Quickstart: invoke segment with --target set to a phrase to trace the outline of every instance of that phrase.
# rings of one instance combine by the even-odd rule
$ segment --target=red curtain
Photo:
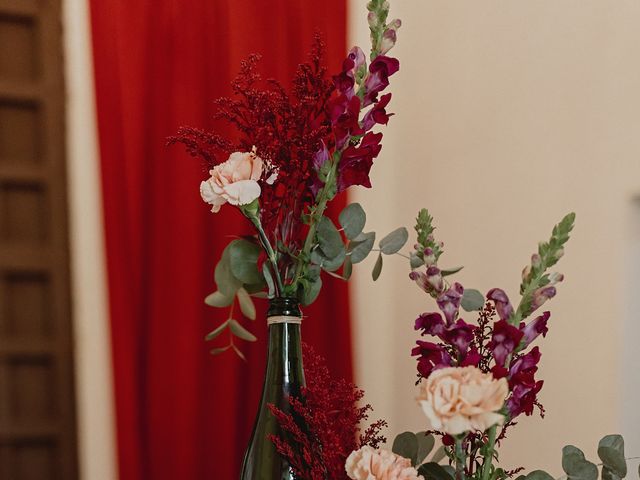
[[[298,63],[304,60],[316,27],[326,35],[330,70],[338,68],[345,53],[346,0],[305,1],[297,0],[91,0],[96,90],[103,187],[110,300],[120,480],[203,479],[230,480],[238,477],[241,458],[250,432],[259,397],[264,366],[266,331],[265,321],[243,322],[260,337],[258,343],[241,345],[249,360],[246,364],[230,353],[213,358],[202,338],[227,315],[203,305],[203,297],[214,289],[213,267],[230,235],[249,232],[246,222],[229,207],[213,216],[199,198],[198,187],[205,174],[201,165],[177,148],[166,149],[163,142],[181,125],[212,127],[212,99],[230,93],[229,83],[237,71],[241,60],[254,51],[265,54],[262,66],[265,76],[288,81]],[[320,299],[307,313],[302,335],[328,357],[331,369],[349,378],[351,374],[350,339],[347,290],[345,285],[328,279]]]

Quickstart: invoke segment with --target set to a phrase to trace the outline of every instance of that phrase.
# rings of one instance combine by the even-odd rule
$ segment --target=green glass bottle
[[[300,395],[301,388],[305,385],[302,357],[301,336],[301,313],[297,299],[280,297],[271,300],[268,312],[269,333],[267,366],[261,401],[249,446],[245,455],[240,480],[293,480],[293,474],[287,461],[280,457],[268,436],[281,434],[279,425],[268,408],[268,404],[273,404],[283,411],[290,411],[289,397]]]

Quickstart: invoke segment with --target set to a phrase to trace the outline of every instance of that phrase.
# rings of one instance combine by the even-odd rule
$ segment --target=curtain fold
[[[250,233],[247,222],[229,207],[213,216],[199,198],[198,186],[205,174],[201,165],[176,147],[167,150],[164,139],[182,125],[212,127],[213,98],[230,94],[229,84],[244,57],[253,52],[263,53],[262,72],[287,84],[297,64],[304,60],[316,28],[323,32],[327,45],[327,62],[331,71],[338,69],[346,52],[346,0],[307,2],[294,0],[138,0],[91,0],[94,61],[104,206],[120,480],[236,479],[255,413],[262,382],[266,349],[266,322],[244,323],[260,337],[258,343],[240,345],[249,360],[246,364],[230,353],[213,358],[202,337],[224,319],[227,313],[204,306],[203,297],[214,289],[213,268],[231,234]],[[351,362],[348,293],[345,284],[328,278],[320,298],[306,313],[302,336],[326,356],[333,371],[351,379]],[[337,210],[344,199],[334,202]]]

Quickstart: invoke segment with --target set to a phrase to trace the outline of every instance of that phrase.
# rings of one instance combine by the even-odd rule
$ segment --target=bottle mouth
[[[285,316],[286,317],[295,317],[302,318],[302,313],[300,309],[298,298],[288,297],[275,297],[269,301],[269,307],[267,315],[269,317]]]

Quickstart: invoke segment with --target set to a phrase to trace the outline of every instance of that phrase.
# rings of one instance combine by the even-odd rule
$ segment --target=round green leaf
[[[243,327],[240,323],[233,319],[229,319],[229,327],[233,334],[237,337],[247,341],[253,342],[257,340],[255,336]]]
[[[304,287],[304,291],[302,301],[303,306],[307,306],[313,303],[317,298],[319,294],[322,287],[322,280],[319,275],[314,281],[309,281]]]
[[[350,278],[352,274],[353,266],[351,259],[351,256],[347,256],[343,265],[343,268],[342,275],[345,280],[351,279]]]
[[[357,237],[362,232],[366,222],[366,214],[360,203],[351,203],[343,209],[339,216],[339,221],[347,238],[351,240]]]
[[[422,465],[418,468],[418,473],[426,479],[432,480],[453,480],[453,476],[442,466],[438,464],[433,462],[429,462]]]
[[[446,452],[445,448],[442,444],[436,451],[433,455],[431,459],[431,462],[438,463],[446,457]]]
[[[380,253],[374,266],[374,268],[372,272],[372,277],[373,281],[376,281],[379,277],[381,273],[383,265],[383,258],[381,253]]]
[[[218,355],[223,353],[229,349],[230,347],[231,349],[231,345],[226,345],[228,346],[217,348],[213,348],[215,349],[210,350],[210,353],[214,355]]]
[[[421,464],[427,456],[432,450],[435,444],[435,437],[432,435],[425,432],[419,432],[415,435],[418,441],[418,447],[416,459],[416,464]]]
[[[600,440],[598,447],[598,455],[602,461],[605,468],[605,470],[611,470],[618,478],[624,478],[627,474],[627,467],[624,450],[624,440],[622,436],[618,435],[607,435]],[[606,474],[603,470],[603,476]]]
[[[370,232],[366,233],[363,233],[350,242],[349,247],[349,252],[352,264],[356,264],[364,260],[369,254],[373,248],[376,236],[375,232]]]
[[[526,475],[526,480],[554,480],[554,477],[552,476],[548,473],[542,470],[535,470]]]
[[[411,460],[412,465],[415,466],[418,452],[418,440],[415,434],[411,432],[405,432],[398,435],[394,440],[392,448],[393,453]]]
[[[316,234],[319,245],[325,257],[332,259],[339,255],[344,246],[341,235],[331,220],[328,217],[322,216],[318,224]]]
[[[230,243],[225,249],[215,269],[214,275],[215,281],[219,291],[225,296],[233,298],[238,288],[242,286],[240,281],[235,277],[231,271],[229,256],[230,248]]]
[[[583,452],[575,446],[570,445],[563,448],[562,467],[565,472],[568,476],[570,480],[597,480],[598,476],[598,470],[596,465],[586,460]]]
[[[233,301],[234,296],[225,296],[221,291],[217,291],[210,294],[205,298],[205,304],[213,307],[222,308],[229,306]]]
[[[237,292],[237,296],[241,311],[245,317],[251,320],[256,320],[256,309],[253,300],[249,294],[244,288],[240,288]]]
[[[411,252],[410,255],[410,265],[411,269],[415,269],[425,264],[424,260],[418,256],[415,252]]]
[[[472,289],[464,289],[464,293],[461,301],[461,305],[464,310],[468,312],[481,310],[484,306],[485,302],[484,296],[478,290]]]
[[[408,230],[404,227],[400,227],[387,235],[380,241],[379,246],[382,252],[383,253],[388,255],[397,253],[406,243],[408,239]]]
[[[262,280],[262,276],[258,270],[257,263],[260,252],[260,247],[253,243],[242,239],[238,239],[231,242],[229,246],[229,259],[231,271],[235,277],[244,284],[254,284],[258,283]]]

